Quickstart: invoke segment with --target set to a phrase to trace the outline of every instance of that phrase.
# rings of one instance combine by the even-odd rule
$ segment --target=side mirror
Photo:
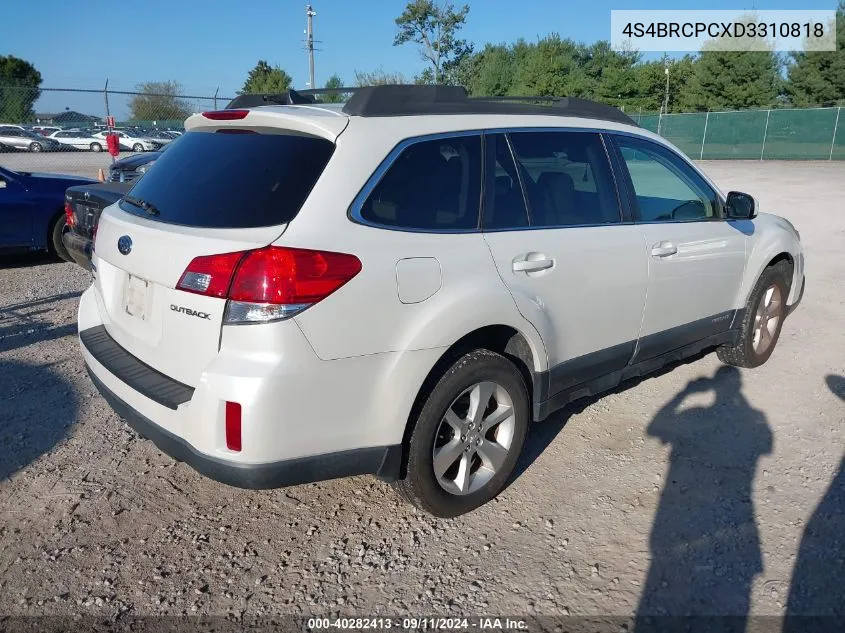
[[[752,219],[757,216],[758,206],[754,197],[746,193],[736,191],[732,191],[728,193],[725,205],[726,216],[731,219]]]

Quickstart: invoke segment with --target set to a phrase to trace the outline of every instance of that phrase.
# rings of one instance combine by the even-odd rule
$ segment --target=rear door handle
[[[533,260],[525,259],[513,260],[512,267],[513,272],[535,272],[548,269],[554,266],[554,260],[543,258]]]
[[[651,254],[653,257],[662,258],[677,254],[678,250],[676,246],[672,243],[667,241],[662,241],[652,247]]]

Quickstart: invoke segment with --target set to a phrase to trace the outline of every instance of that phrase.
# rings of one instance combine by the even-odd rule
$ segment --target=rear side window
[[[532,225],[548,227],[616,223],[621,222],[621,213],[614,181],[604,147],[598,134],[587,132],[554,132],[538,131],[511,133],[509,136],[524,186]]]
[[[291,134],[189,132],[171,143],[156,161],[156,167],[137,181],[127,196],[144,204],[148,211],[123,199],[119,205],[125,211],[167,223],[206,228],[250,228],[283,224],[294,218],[322,173],[334,150],[334,144],[324,139]]]
[[[530,225],[518,172],[504,134],[487,135],[487,155],[488,175],[484,212],[484,229],[488,230],[524,228]]]
[[[481,136],[475,135],[418,142],[406,147],[390,166],[361,207],[361,217],[365,220],[380,225],[415,230],[465,231],[477,229],[481,194]]]

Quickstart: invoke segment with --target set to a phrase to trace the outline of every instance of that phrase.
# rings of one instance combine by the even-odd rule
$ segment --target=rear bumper
[[[75,263],[90,271],[91,265],[92,241],[71,231],[65,231],[62,237],[63,244]]]
[[[119,416],[141,435],[152,441],[160,450],[178,461],[184,462],[200,473],[214,480],[236,487],[250,489],[268,489],[364,474],[374,474],[385,480],[395,479],[399,472],[401,457],[401,445],[362,448],[262,464],[241,464],[213,457],[199,452],[184,440],[162,428],[135,410],[104,385],[86,364],[91,379],[102,395]]]

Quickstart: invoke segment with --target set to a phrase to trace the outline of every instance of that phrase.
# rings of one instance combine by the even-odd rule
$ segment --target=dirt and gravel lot
[[[842,613],[845,608],[845,277],[845,163],[710,162],[704,167],[724,189],[742,189],[757,195],[764,208],[785,215],[799,227],[806,248],[808,284],[803,304],[786,322],[777,350],[764,368],[746,371],[723,370],[713,354],[574,407],[533,428],[516,478],[495,502],[455,521],[435,520],[401,503],[388,485],[367,476],[258,493],[211,482],[167,457],[124,425],[96,392],[85,373],[75,338],[75,309],[89,276],[77,267],[36,257],[0,259],[0,614],[95,614],[104,618],[150,614],[429,614],[590,615],[675,614],[781,615],[787,612]]]

